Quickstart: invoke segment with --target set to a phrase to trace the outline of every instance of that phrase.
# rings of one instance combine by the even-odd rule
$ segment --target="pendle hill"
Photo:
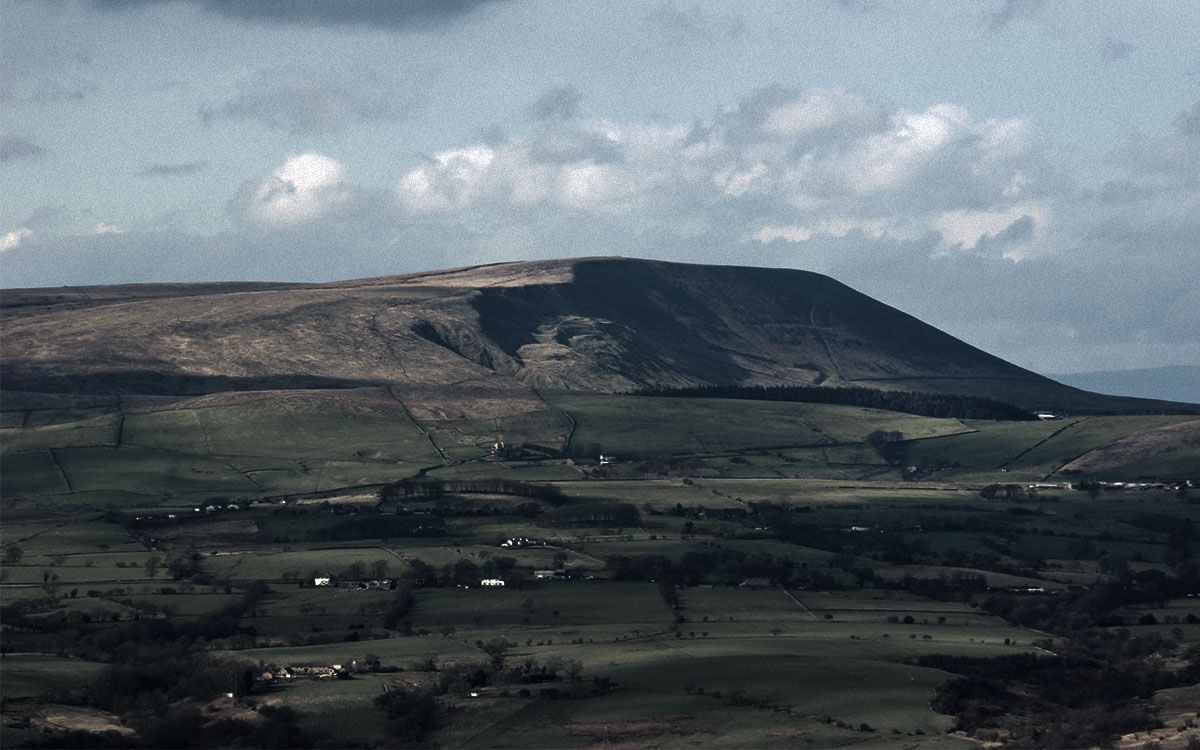
[[[1069,387],[1001,360],[823,275],[795,270],[696,265],[616,258],[510,263],[324,284],[218,283],[9,290],[4,293],[4,391],[23,393],[134,396],[189,396],[232,391],[383,387],[417,415],[438,419],[523,413],[542,405],[537,389],[610,392],[725,386],[811,386],[924,392],[990,399],[1032,410],[1098,414],[1197,413],[1196,405],[1107,396]]]

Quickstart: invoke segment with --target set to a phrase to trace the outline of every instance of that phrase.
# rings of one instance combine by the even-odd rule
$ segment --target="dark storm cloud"
[[[571,119],[577,116],[583,95],[574,84],[565,86],[553,88],[543,94],[529,106],[531,114],[536,118],[542,120]]]
[[[163,164],[159,163],[151,164],[138,174],[142,176],[157,177],[183,176],[193,174],[202,171],[208,167],[208,160],[200,160],[196,161],[176,164]]]
[[[0,136],[0,162],[4,162],[37,158],[45,154],[45,149],[27,138],[20,136],[6,136]]]
[[[456,21],[480,7],[509,1],[505,0],[341,0],[337,2],[330,0],[93,0],[98,7],[117,10],[156,4],[185,3],[202,7],[206,11],[228,17],[258,22],[306,25],[343,26],[359,26],[399,30],[432,28]]]

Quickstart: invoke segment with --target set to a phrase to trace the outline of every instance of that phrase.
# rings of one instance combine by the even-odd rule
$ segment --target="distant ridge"
[[[198,284],[4,291],[2,387],[7,391],[164,396],[240,390],[382,387],[418,416],[433,419],[474,418],[544,407],[538,388],[611,392],[699,386],[842,386],[939,393],[995,399],[1024,408],[1081,413],[1200,412],[1200,407],[1099,395],[1064,385],[997,358],[825,276],[807,271],[686,264],[614,257],[506,263],[327,284]]]
[[[1122,396],[1157,399],[1195,403],[1200,403],[1200,366],[1179,365],[1150,368],[1102,371],[1048,375],[1054,380],[1075,387],[1100,393]]]

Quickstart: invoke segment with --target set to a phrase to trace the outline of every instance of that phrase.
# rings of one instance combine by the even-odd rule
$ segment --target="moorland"
[[[5,291],[0,473],[3,743],[4,747],[979,747],[1200,746],[1200,570],[1196,566],[1200,488],[1200,406],[1102,396],[1062,386],[992,357],[822,276],[612,260],[517,264],[324,285],[186,285]],[[864,406],[862,388],[888,395]]]

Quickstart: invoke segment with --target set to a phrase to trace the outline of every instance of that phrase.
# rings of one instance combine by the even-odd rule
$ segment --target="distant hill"
[[[1167,366],[1157,368],[1104,371],[1048,375],[1054,380],[1075,387],[1104,394],[1195,403],[1200,403],[1200,366]]]
[[[3,293],[3,389],[21,392],[168,396],[237,391],[384,386],[415,415],[431,419],[478,418],[545,407],[537,388],[612,392],[651,388],[721,385],[853,386],[986,397],[1033,409],[1086,413],[1179,411],[1180,405],[1100,395],[1066,386],[1002,360],[820,274],[793,270],[683,264],[615,258],[510,263],[326,284],[193,284],[7,291]]]

